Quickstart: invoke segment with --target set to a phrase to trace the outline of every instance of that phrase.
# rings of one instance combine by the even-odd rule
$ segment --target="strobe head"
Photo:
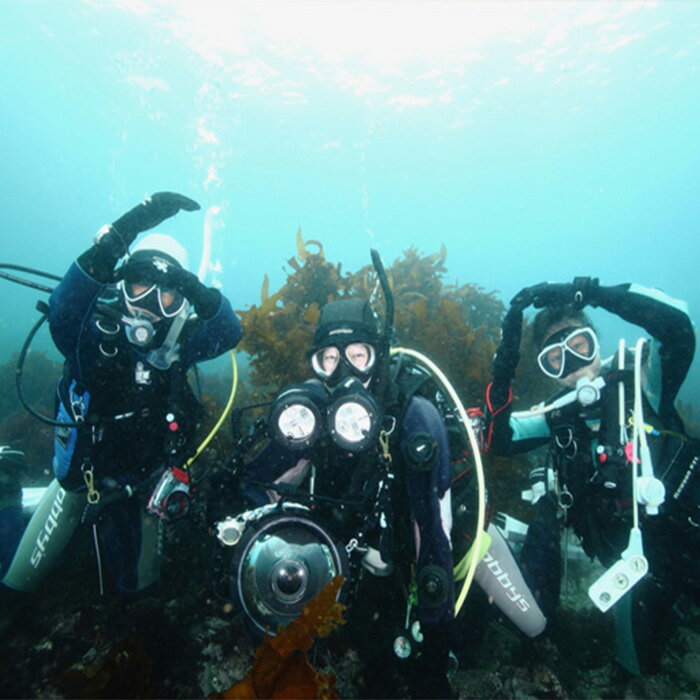
[[[324,526],[308,516],[307,511],[299,509],[298,512],[277,512],[265,517],[247,528],[241,542],[235,547],[231,565],[231,593],[245,616],[247,625],[256,637],[274,636],[280,627],[286,626],[300,614],[308,603],[336,575],[348,576],[347,555],[343,546],[338,546]]]
[[[270,409],[268,421],[271,437],[281,444],[293,450],[300,450],[308,448],[314,445],[323,432],[323,413],[327,399],[327,393],[320,383],[311,382],[290,387],[277,396]]]
[[[347,378],[334,391],[329,401],[327,412],[328,429],[335,444],[342,449],[352,452],[362,452],[375,442],[381,426],[380,413],[377,402],[369,391],[355,378]]]

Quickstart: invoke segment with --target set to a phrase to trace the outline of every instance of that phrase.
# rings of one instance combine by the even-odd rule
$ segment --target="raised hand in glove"
[[[525,287],[516,294],[510,301],[510,310],[518,311],[522,311],[533,303],[532,287]]]
[[[93,239],[94,245],[86,251],[77,260],[82,269],[98,281],[105,283],[109,282],[115,265],[121,257],[128,253],[128,248],[140,232],[150,229],[181,210],[194,211],[200,209],[200,205],[193,200],[180,194],[168,192],[158,192],[123,215],[112,224],[103,226]]]
[[[573,283],[573,304],[575,308],[582,308],[587,305],[597,306],[598,302],[599,279],[588,277],[575,277]]]
[[[526,287],[519,291],[510,302],[510,306],[501,326],[501,340],[493,362],[493,373],[494,383],[507,389],[514,374],[520,357],[519,350],[521,342],[523,310],[532,304],[534,299],[530,287]]]
[[[215,315],[219,308],[221,298],[219,290],[207,287],[199,281],[196,275],[157,256],[133,259],[127,262],[115,271],[115,280],[123,279],[131,283],[142,283],[155,284],[162,288],[174,289],[182,294],[187,300],[191,302],[200,318],[207,319]]]
[[[181,210],[195,211],[201,208],[197,202],[181,194],[170,192],[157,192],[124,214],[111,224],[111,228],[116,230],[123,239],[125,243],[130,244],[140,232],[153,228],[168,218],[173,216]]]
[[[532,303],[535,308],[541,308],[549,306],[562,306],[574,302],[574,292],[573,285],[569,283],[544,282],[529,288],[529,292],[532,297]]]

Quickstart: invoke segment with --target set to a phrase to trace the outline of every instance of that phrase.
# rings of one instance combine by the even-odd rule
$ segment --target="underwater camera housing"
[[[349,568],[345,547],[337,542],[329,530],[304,505],[285,503],[265,506],[219,522],[216,526],[218,539],[223,545],[234,548],[229,570],[229,581],[231,596],[244,615],[247,627],[254,637],[275,636],[279,628],[287,625],[299,615],[314,596],[319,593],[332,578],[338,575],[348,578]],[[344,593],[342,587],[338,597]]]

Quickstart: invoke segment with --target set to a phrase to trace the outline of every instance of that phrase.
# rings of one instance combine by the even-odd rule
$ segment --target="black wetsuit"
[[[618,639],[618,661],[633,673],[647,672],[657,667],[671,607],[683,592],[697,597],[700,586],[700,566],[696,557],[700,540],[698,488],[699,474],[687,472],[698,449],[696,442],[687,439],[674,402],[694,356],[695,335],[684,305],[659,292],[636,285],[622,285],[597,289],[596,304],[645,329],[653,338],[644,351],[643,378],[643,407],[655,476],[666,483],[666,499],[658,515],[647,515],[640,505],[644,551],[650,566],[649,574],[615,605]],[[566,523],[576,532],[586,553],[609,568],[627,547],[632,521],[632,490],[629,464],[619,441],[618,382],[625,381],[625,416],[629,416],[634,393],[630,352],[624,372],[618,372],[617,356],[604,364],[600,375],[607,381],[599,400],[584,409],[578,402],[548,413],[522,411],[513,415],[510,405],[492,416],[492,451],[509,455],[548,445],[551,465],[557,473],[561,499],[567,502]],[[545,589],[543,604],[554,603],[558,595],[558,578],[551,573],[558,564],[541,542],[553,539],[542,523],[555,527],[551,497],[545,497],[537,503],[539,513],[530,529],[523,553],[522,567],[530,574],[532,588]],[[684,474],[691,474],[679,492]]]

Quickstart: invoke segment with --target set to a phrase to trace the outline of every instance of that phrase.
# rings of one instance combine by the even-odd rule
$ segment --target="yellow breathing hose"
[[[466,431],[475,461],[478,490],[478,510],[476,535],[467,556],[469,560],[469,567],[457,601],[455,605],[455,617],[457,616],[465,600],[472,583],[476,567],[481,559],[481,550],[484,531],[486,504],[484,471],[477,439],[462,403],[449,381],[441,370],[428,358],[415,350],[399,347],[390,349],[391,355],[404,354],[413,357],[423,363],[440,382],[452,400]]]
[[[217,422],[207,436],[198,447],[195,453],[185,464],[183,468],[187,470],[213,438],[223,423],[230,411],[236,394],[238,379],[238,371],[236,359],[233,350],[229,350],[232,368],[232,381],[230,394],[226,405]]]

